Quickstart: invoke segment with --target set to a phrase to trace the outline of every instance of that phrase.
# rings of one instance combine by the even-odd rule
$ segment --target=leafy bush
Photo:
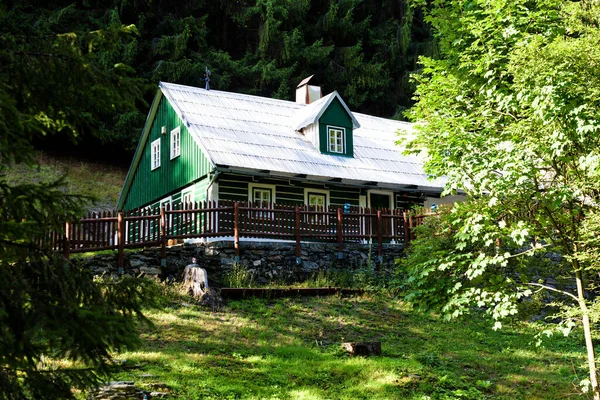
[[[501,242],[497,240],[502,234],[493,214],[487,216],[479,212],[484,202],[474,199],[451,208],[442,208],[437,215],[426,218],[421,226],[415,227],[416,237],[407,249],[405,258],[398,260],[398,275],[406,278],[404,285],[407,300],[417,308],[426,311],[434,310],[442,312],[446,318],[454,318],[468,313],[473,309],[482,310],[500,324],[499,320],[517,314],[519,301],[532,293],[528,285],[529,272],[535,270],[539,259],[531,257],[524,258],[513,257],[509,254],[518,252],[519,245],[527,249],[526,245],[508,240]],[[477,224],[478,235],[474,237],[466,237],[460,228],[463,224],[469,224],[471,229]]]

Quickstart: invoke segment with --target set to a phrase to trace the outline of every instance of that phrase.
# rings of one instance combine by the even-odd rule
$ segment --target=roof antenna
[[[203,80],[205,81],[205,88],[206,90],[210,90],[210,81],[211,71],[207,68],[209,67],[205,67],[205,71]]]

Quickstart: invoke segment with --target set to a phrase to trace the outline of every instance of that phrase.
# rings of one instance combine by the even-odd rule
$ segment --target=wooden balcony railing
[[[162,246],[164,260],[168,239],[233,238],[235,254],[239,258],[239,240],[252,238],[289,240],[296,242],[296,257],[300,257],[301,242],[337,242],[340,253],[344,243],[370,242],[377,243],[378,254],[381,255],[383,243],[408,243],[414,238],[413,229],[427,214],[413,216],[405,210],[393,210],[352,207],[346,209],[336,206],[323,207],[265,204],[225,201],[209,202],[183,204],[172,209],[167,206],[155,210],[143,209],[127,212],[115,212],[91,213],[77,222],[67,222],[63,233],[52,232],[40,241],[41,245],[52,250],[63,252],[66,257],[73,253],[77,253],[113,249],[118,251],[119,267],[123,266],[123,249],[128,248],[138,248],[152,246]]]

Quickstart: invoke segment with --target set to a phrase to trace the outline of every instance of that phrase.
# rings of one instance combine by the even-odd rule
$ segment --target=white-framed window
[[[255,188],[253,191],[253,202],[267,203],[271,203],[272,193],[273,192],[269,189],[263,188]]]
[[[324,207],[326,204],[326,196],[323,194],[313,193],[309,193],[309,205],[321,207]]]
[[[190,191],[184,192],[182,194],[182,202],[184,206],[184,208],[189,208],[193,202],[194,200],[193,193],[190,189]]]
[[[179,156],[180,154],[180,127],[177,127],[171,131],[170,136],[170,158],[171,160]]]
[[[191,210],[195,208],[193,202],[194,200],[193,191],[190,190],[182,192],[182,199],[181,197],[182,205],[183,210]],[[194,215],[191,213],[184,213],[181,220],[183,224],[182,228],[186,230],[179,233],[184,233],[187,231],[187,227],[192,223],[194,219]]]
[[[139,241],[148,241],[152,239],[153,233],[156,229],[152,220],[146,220],[142,219],[137,221],[139,229],[140,236]],[[148,215],[153,213],[152,207],[145,207],[141,213],[141,215]],[[126,223],[129,224],[129,221]],[[137,222],[133,222],[134,224]]]
[[[345,153],[345,128],[332,126],[327,126],[328,138],[328,151],[334,153],[341,153],[341,154]]]
[[[164,207],[167,209],[171,210],[172,208],[172,197],[170,196],[160,200],[159,205],[159,207]]]
[[[309,211],[326,212],[329,205],[329,191],[320,189],[314,189],[306,188],[304,191],[305,204],[309,206]],[[313,227],[310,229],[325,229],[329,222],[329,219],[327,215],[312,214],[306,216],[305,222],[309,223]]]
[[[260,204],[260,206],[264,206],[269,205],[276,202],[275,185],[262,184],[256,183],[249,183],[249,189],[248,198],[251,203]],[[255,212],[254,216],[262,218],[273,216],[271,213],[259,212]]]
[[[165,210],[168,211],[173,210],[173,205],[171,196],[168,197],[161,200],[160,201],[159,208],[165,207]],[[168,233],[171,232],[172,227],[173,223],[173,214],[169,214],[166,220],[167,227],[166,228]]]
[[[155,140],[151,143],[151,170],[154,170],[160,167],[161,156],[160,143],[160,138]]]
[[[263,185],[249,184],[249,201],[257,203],[273,203],[275,198],[275,185]]]
[[[255,183],[250,183],[248,197],[250,202],[258,202],[275,203],[275,190],[276,186],[274,185]]]
[[[325,207],[329,205],[329,191],[327,190],[306,188],[304,191],[304,200],[306,205],[312,206],[316,206]]]

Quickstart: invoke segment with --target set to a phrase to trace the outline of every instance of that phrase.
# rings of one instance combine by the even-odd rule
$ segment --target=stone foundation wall
[[[240,264],[245,267],[253,276],[255,282],[262,284],[273,282],[300,282],[314,275],[320,271],[343,270],[354,270],[372,265],[376,271],[389,272],[393,270],[396,258],[403,254],[403,244],[384,244],[381,260],[377,255],[377,245],[359,244],[344,244],[343,251],[339,258],[337,243],[302,243],[301,262],[297,263],[294,243],[272,242],[240,242]],[[180,279],[184,267],[191,263],[192,256],[196,258],[198,264],[207,270],[209,282],[217,286],[223,286],[225,274],[231,271],[235,262],[233,241],[218,241],[205,243],[181,244],[167,247],[166,267],[161,267],[161,256],[160,248],[151,248],[138,251],[125,253],[125,273],[155,275],[165,278]],[[117,255],[113,254],[101,254],[86,258],[82,258],[82,262],[96,274],[109,273],[117,273]]]

